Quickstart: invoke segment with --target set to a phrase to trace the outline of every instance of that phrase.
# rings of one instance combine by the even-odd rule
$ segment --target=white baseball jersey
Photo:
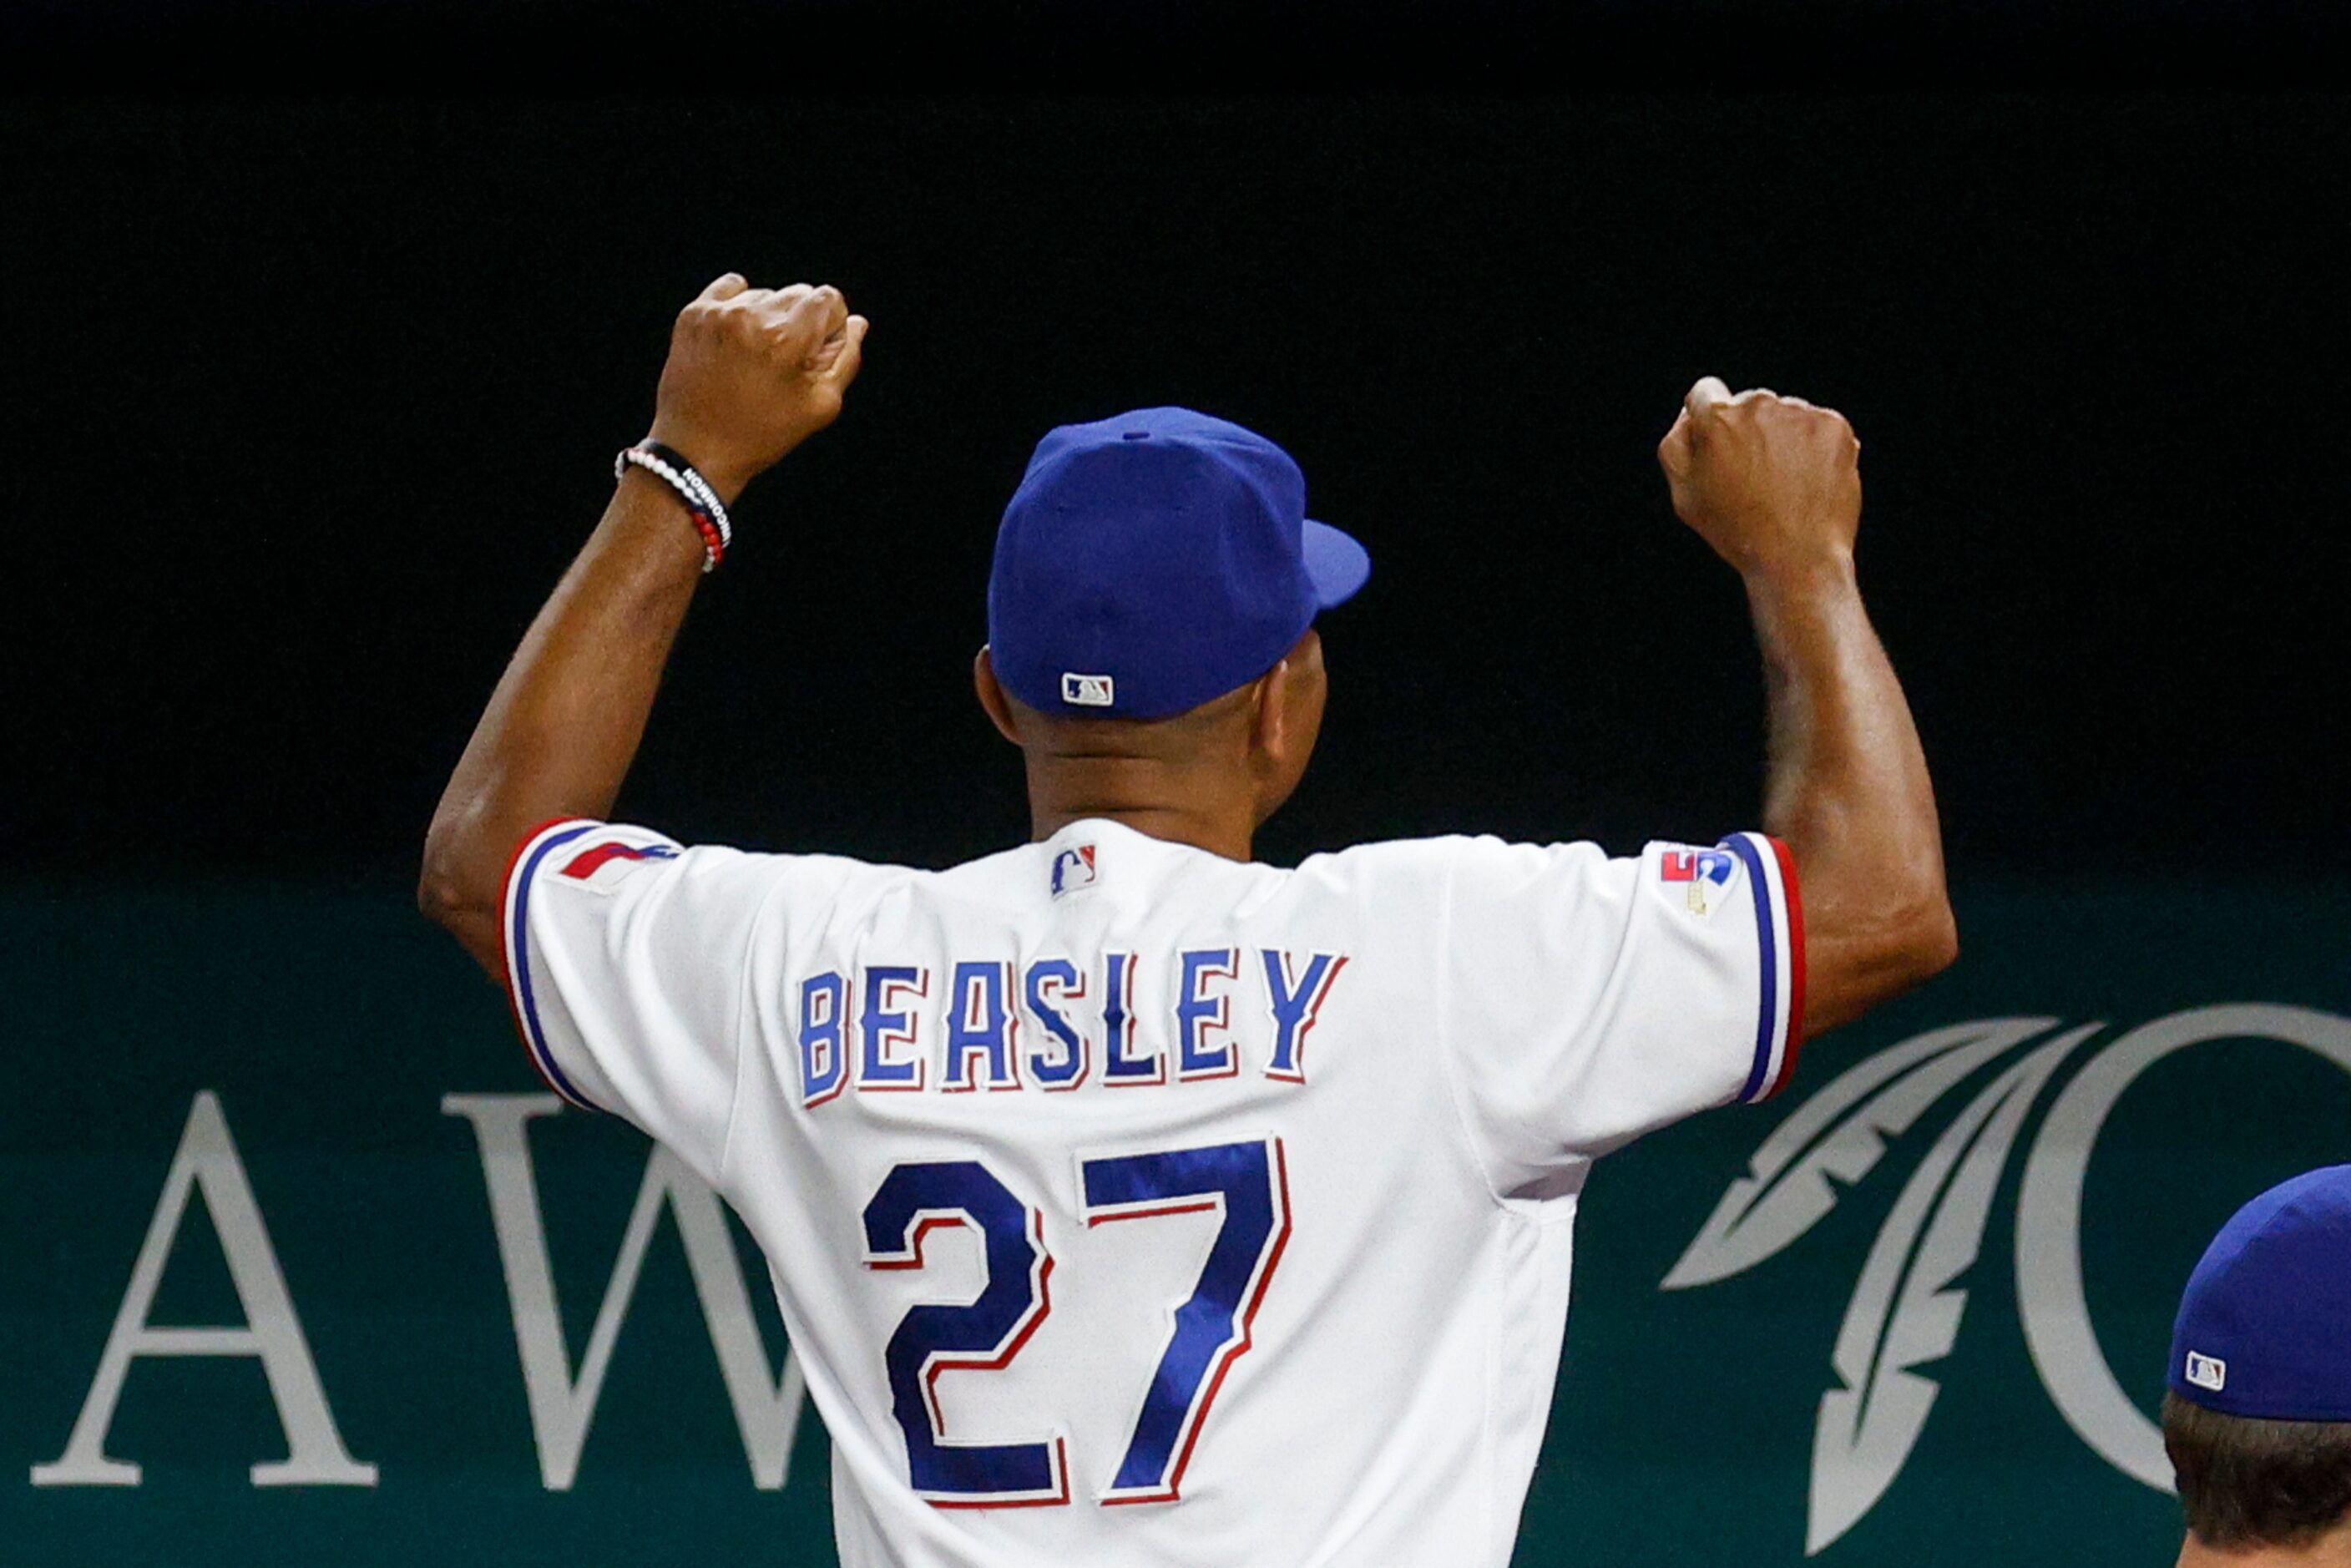
[[[1794,1059],[1802,969],[1801,913],[1785,851],[1761,834],[1612,860],[1592,845],[1531,846],[1465,837],[1370,844],[1279,870],[1160,841],[1102,820],[944,873],[679,844],[639,828],[571,820],[536,831],[508,874],[504,930],[515,1010],[539,1068],[569,1100],[623,1115],[676,1152],[732,1203],[767,1254],[786,1326],[832,1441],[837,1539],[844,1565],[1505,1564],[1550,1408],[1565,1323],[1575,1200],[1594,1157],[1698,1110],[1771,1093]]]

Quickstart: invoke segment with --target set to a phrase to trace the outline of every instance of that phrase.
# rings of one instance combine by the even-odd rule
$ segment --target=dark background
[[[2351,117],[2342,98],[2137,84],[2079,91],[1165,99],[247,99],[15,98],[0,104],[0,402],[12,440],[0,486],[16,552],[5,685],[15,760],[0,772],[0,864],[24,873],[165,878],[266,871],[394,885],[409,875],[438,789],[514,641],[609,496],[611,452],[643,433],[672,313],[716,272],[837,282],[875,327],[849,413],[746,498],[737,549],[698,602],[622,810],[681,835],[943,864],[1024,833],[1018,766],[968,696],[993,524],[1032,443],[1051,423],[1176,401],[1254,424],[1299,456],[1315,514],[1358,534],[1376,563],[1369,589],[1325,622],[1334,690],[1322,758],[1259,851],[1272,860],[1369,837],[1464,829],[1609,841],[1715,834],[1753,821],[1761,768],[1761,683],[1737,580],[1670,517],[1651,453],[1687,382],[1708,371],[1841,407],[1865,439],[1864,586],[1925,731],[1957,875],[2342,871],[2346,421]]]

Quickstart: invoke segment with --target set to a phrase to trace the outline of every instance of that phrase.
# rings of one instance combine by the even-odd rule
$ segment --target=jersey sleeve
[[[751,947],[768,895],[781,886],[772,863],[786,859],[716,847],[686,847],[646,828],[569,819],[538,828],[519,847],[507,873],[501,936],[510,999],[525,1046],[549,1085],[571,1104],[618,1113],[672,1148],[705,1177],[715,1178],[734,1108]]]
[[[1499,1189],[1530,1186],[1567,1162],[1592,1157],[1703,1109],[1773,1094],[1792,1070],[1802,1032],[1802,917],[1793,862],[1777,840],[1741,832],[1711,848],[1653,842],[1636,858],[1611,858],[1591,844],[1537,846],[1464,840],[1449,880],[1439,997],[1446,1047],[1458,1069],[1468,1120]]]

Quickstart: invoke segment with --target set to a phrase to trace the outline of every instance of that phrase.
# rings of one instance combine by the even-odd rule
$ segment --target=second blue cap
[[[2351,1165],[2312,1171],[2276,1186],[2246,1205],[2218,1233],[2190,1277],[2175,1325],[2168,1384],[2180,1397],[2231,1416],[2303,1421],[2351,1422]]]
[[[1369,556],[1353,538],[1304,515],[1305,486],[1299,465],[1278,444],[1241,426],[1185,408],[1161,406],[1053,429],[1039,444],[999,525],[988,591],[988,637],[992,664],[1002,685],[1030,708],[1061,716],[1156,718],[1186,711],[1260,677],[1280,661],[1322,611],[1352,597],[1369,577]]]

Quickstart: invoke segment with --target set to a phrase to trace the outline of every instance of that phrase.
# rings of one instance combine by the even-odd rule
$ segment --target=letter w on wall
[[[654,1146],[622,1240],[618,1259],[575,1376],[566,1347],[528,1135],[528,1122],[563,1108],[552,1094],[450,1094],[442,1103],[444,1113],[466,1117],[478,1140],[545,1488],[558,1492],[571,1489],[615,1343],[664,1200],[674,1212],[757,1489],[782,1489],[804,1397],[804,1375],[788,1347],[779,1375],[771,1372],[752,1312],[740,1261],[716,1195],[666,1147]]]

